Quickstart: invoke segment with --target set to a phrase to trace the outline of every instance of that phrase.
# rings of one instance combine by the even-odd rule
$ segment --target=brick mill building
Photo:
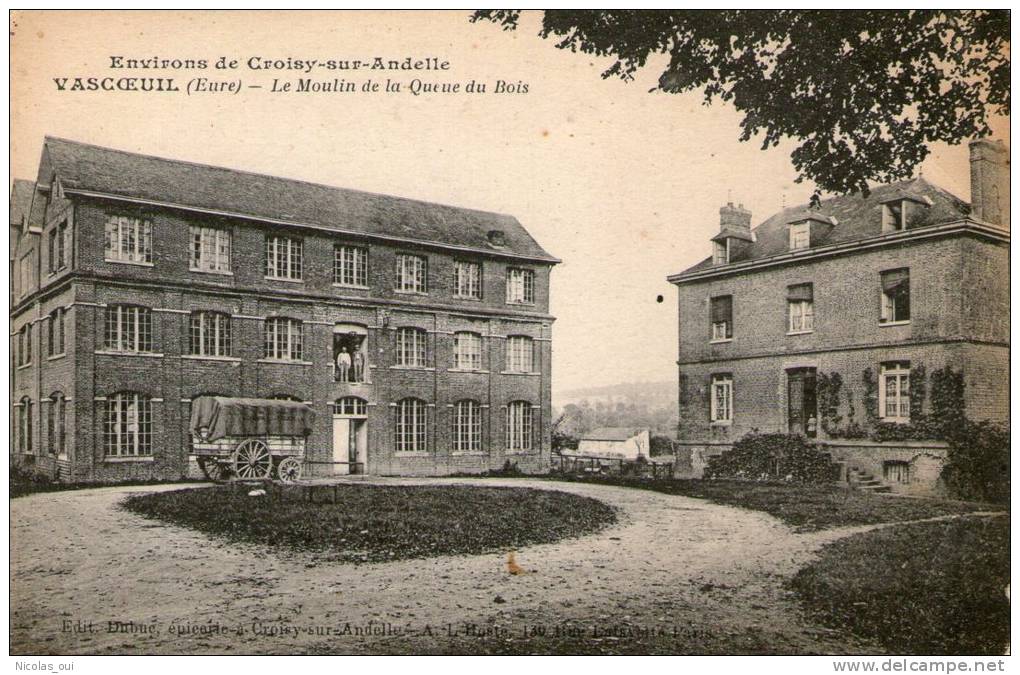
[[[55,138],[46,138],[36,181],[14,181],[11,210],[11,460],[64,480],[170,479],[195,474],[188,421],[191,401],[201,395],[299,400],[315,410],[315,428],[307,440],[306,475],[336,472],[336,461],[368,474],[435,475],[502,468],[507,461],[530,473],[548,468],[550,448],[550,270],[556,262],[513,217],[129,153]]]
[[[968,204],[922,178],[874,188],[869,195],[849,195],[782,210],[752,229],[751,214],[740,206],[724,205],[711,257],[669,279],[679,290],[679,436],[692,471],[697,474],[707,458],[721,453],[748,432],[789,432],[818,439],[851,475],[901,491],[926,491],[934,486],[946,455],[946,445],[927,437],[910,423],[933,412],[934,389],[947,373],[963,373],[965,413],[969,419],[1008,422],[1009,370],[1009,152],[1000,144],[981,139],[970,144],[972,204]]]

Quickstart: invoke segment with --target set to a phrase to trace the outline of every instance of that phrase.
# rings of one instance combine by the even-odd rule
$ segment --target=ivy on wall
[[[844,380],[838,372],[818,374],[816,391],[820,425],[828,437],[835,439],[855,439],[869,437],[876,441],[938,440],[947,439],[955,429],[960,428],[966,421],[964,402],[965,384],[963,373],[947,366],[934,371],[928,376],[925,364],[915,364],[910,370],[910,422],[905,424],[885,422],[880,419],[878,382],[874,369],[864,368],[861,378],[865,421],[864,426],[856,420],[853,389],[844,386]],[[926,413],[929,385],[931,389],[930,404]]]

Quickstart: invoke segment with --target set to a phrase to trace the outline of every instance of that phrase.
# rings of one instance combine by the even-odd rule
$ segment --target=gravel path
[[[227,544],[194,531],[143,519],[116,506],[127,494],[183,487],[179,486],[105,488],[34,495],[11,500],[11,649],[13,654],[236,653],[457,653],[570,649],[681,653],[879,653],[880,649],[807,624],[781,583],[810,560],[821,545],[855,530],[798,534],[769,515],[679,496],[609,486],[522,480],[420,479],[376,479],[385,484],[475,483],[560,490],[599,499],[620,509],[619,524],[591,536],[518,550],[516,559],[530,574],[512,577],[506,573],[506,553],[351,566],[314,560],[310,555],[268,552],[252,545]]]

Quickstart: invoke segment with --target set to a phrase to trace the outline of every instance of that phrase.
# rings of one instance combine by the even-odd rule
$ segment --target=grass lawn
[[[837,486],[764,483],[722,480],[701,480],[685,479],[652,481],[647,479],[615,477],[567,477],[555,476],[555,480],[596,483],[645,489],[670,494],[701,498],[717,503],[767,512],[802,532],[815,531],[837,527],[923,519],[935,516],[958,514],[982,510],[1005,510],[1009,507],[950,501],[934,498],[906,498],[871,494]]]
[[[589,534],[616,521],[615,509],[594,499],[554,491],[504,487],[340,485],[336,487],[337,502],[332,504],[333,486],[319,486],[316,504],[303,500],[301,488],[272,489],[265,497],[247,497],[248,490],[227,486],[130,496],[122,506],[135,513],[233,540],[326,553],[330,559],[359,563],[460,554],[475,554],[505,550]]]
[[[800,571],[791,584],[809,613],[826,625],[879,641],[893,653],[953,655],[970,654],[1001,655],[1009,639],[1010,609],[1004,590],[1009,580],[1009,517],[972,518],[953,521],[895,526],[846,538],[825,547],[819,560]]]

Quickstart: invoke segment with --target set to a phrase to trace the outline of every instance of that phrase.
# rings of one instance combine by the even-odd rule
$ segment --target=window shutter
[[[813,301],[813,284],[809,283],[794,285],[788,287],[787,299],[792,302],[809,301]]]
[[[711,299],[711,323],[726,322],[731,322],[732,316],[732,296],[724,296]]]
[[[909,269],[900,269],[882,273],[881,281],[883,292],[888,293],[895,291],[902,285],[909,284]]]

